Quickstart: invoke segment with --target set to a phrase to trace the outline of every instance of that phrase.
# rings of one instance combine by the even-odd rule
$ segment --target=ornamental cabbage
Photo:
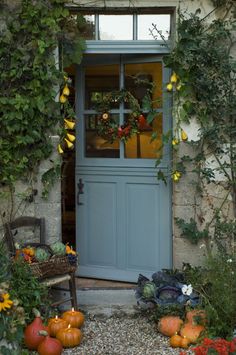
[[[143,287],[142,294],[143,298],[148,299],[154,298],[156,293],[156,286],[153,282],[149,281],[151,282],[146,282]]]
[[[50,245],[50,247],[54,255],[58,255],[62,256],[66,254],[66,245],[65,245],[61,242],[57,241],[59,242],[55,242]]]

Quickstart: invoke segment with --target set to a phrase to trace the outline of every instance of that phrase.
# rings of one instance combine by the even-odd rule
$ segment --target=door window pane
[[[99,39],[102,40],[132,40],[133,38],[133,15],[99,15]]]
[[[151,99],[153,107],[162,107],[162,65],[159,61],[155,63],[149,63],[127,64],[125,66],[125,86],[126,90],[130,91],[132,94],[138,101],[143,110],[147,110],[147,104],[144,99],[147,93],[151,88]],[[128,108],[128,105],[125,106]]]
[[[84,18],[85,21],[81,29],[81,33],[82,37],[86,40],[95,40],[95,15],[85,15]]]
[[[140,119],[139,129],[139,133],[131,137],[125,144],[125,158],[142,159],[156,159],[161,157],[161,153],[160,149],[162,144],[162,113],[156,113],[158,114],[150,126],[145,119],[145,115],[142,115],[142,119]],[[152,140],[152,135],[155,133],[156,138]]]
[[[86,157],[113,158],[119,158],[120,156],[119,145],[119,141],[117,140],[111,144],[106,138],[107,137],[102,137],[97,134],[97,127],[99,123],[99,118],[97,114],[93,114],[91,115],[85,115],[85,155]],[[110,115],[111,119],[118,123],[119,121],[119,114],[114,115]]]
[[[107,65],[87,66],[85,74],[85,109],[97,109],[98,105],[103,102],[106,95],[110,92],[119,90],[119,64],[115,65]],[[114,101],[109,108],[111,109],[118,108],[118,104]]]
[[[163,40],[163,38],[167,41],[170,35],[170,16],[169,14],[157,15],[159,14],[153,15],[149,14],[147,15],[138,15],[138,40]],[[152,26],[153,23],[156,27],[158,31],[154,31],[155,38],[152,34],[150,30],[153,29],[153,24]]]

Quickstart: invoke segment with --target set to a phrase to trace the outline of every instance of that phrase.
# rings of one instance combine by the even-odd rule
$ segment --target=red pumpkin
[[[52,338],[45,332],[46,334],[44,335],[41,333],[44,337],[43,341],[40,343],[37,349],[39,355],[61,355],[63,350],[62,344],[61,343],[58,339]]]
[[[161,318],[158,323],[158,329],[161,334],[168,336],[172,336],[179,332],[180,329],[183,323],[183,321],[177,316],[165,316]]]
[[[57,332],[61,329],[67,328],[68,326],[68,322],[66,320],[59,318],[56,316],[55,318],[49,319],[48,326],[48,331],[51,337],[56,337]]]
[[[201,334],[205,329],[205,327],[201,325],[195,325],[191,323],[185,323],[182,328],[181,327],[180,333],[182,337],[186,337],[190,342],[191,343],[196,343],[198,339]]]
[[[56,338],[62,343],[63,347],[74,347],[80,344],[82,339],[82,333],[80,329],[76,328],[72,328],[68,327],[69,328],[61,329],[57,332]]]
[[[38,347],[40,343],[44,340],[44,336],[39,334],[39,331],[44,330],[46,330],[46,328],[43,324],[42,320],[39,313],[38,313],[32,323],[31,323],[25,328],[24,333],[24,342],[26,346],[29,350],[37,350]]]
[[[62,314],[62,318],[68,322],[71,326],[71,328],[79,328],[83,325],[85,318],[83,313],[79,311],[75,311],[72,307],[72,310],[70,311],[66,311]]]

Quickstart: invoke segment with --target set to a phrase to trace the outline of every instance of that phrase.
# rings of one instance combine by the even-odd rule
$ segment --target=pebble
[[[157,355],[179,355],[182,349],[174,349],[169,346],[169,338],[165,337],[158,333],[156,323],[141,313],[136,314],[131,316],[115,315],[108,317],[86,315],[86,320],[84,326],[80,329],[83,333],[83,339],[80,345],[74,348],[64,350],[62,355],[71,355],[75,354],[82,355]],[[189,349],[186,354],[194,354]]]

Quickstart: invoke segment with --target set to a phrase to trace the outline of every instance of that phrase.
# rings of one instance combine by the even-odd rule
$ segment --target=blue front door
[[[77,73],[77,112],[78,118],[77,133],[78,145],[76,165],[77,208],[76,217],[76,242],[80,261],[79,276],[136,282],[138,277],[139,273],[149,276],[154,272],[163,268],[170,268],[172,264],[171,209],[170,186],[158,181],[156,177],[155,160],[162,157],[162,169],[166,169],[168,152],[160,151],[162,134],[170,129],[170,120],[168,106],[168,100],[165,96],[163,89],[163,82],[167,82],[169,73],[164,67],[161,58],[155,55],[97,55],[86,55]],[[122,89],[129,90],[136,99],[141,103],[146,92],[144,83],[148,81],[153,84],[152,98],[155,103],[156,116],[151,125],[141,124],[139,133],[134,135],[125,142],[118,139],[112,142],[99,135],[97,127],[100,120],[96,103],[109,93]],[[130,113],[130,108],[127,102],[114,100],[109,106],[109,118],[121,125],[126,123]],[[152,140],[153,133],[157,134],[156,139]],[[146,111],[144,106],[143,115],[145,119]]]

